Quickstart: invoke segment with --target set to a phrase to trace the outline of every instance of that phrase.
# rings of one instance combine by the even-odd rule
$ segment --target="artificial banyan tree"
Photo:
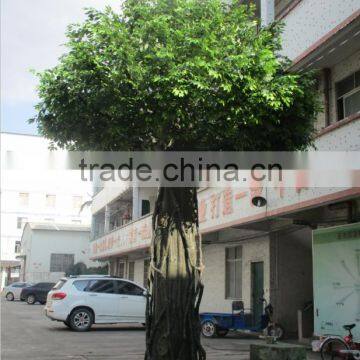
[[[197,193],[196,188],[180,188],[160,187],[153,216],[153,227],[154,231],[151,249],[151,257],[149,281],[149,289],[152,297],[148,297],[147,312],[147,322],[146,343],[147,347],[145,359],[205,359],[206,355],[200,341],[199,309],[203,291],[203,284],[201,278],[203,267],[201,252],[201,244],[198,225]]]
[[[243,5],[239,1],[201,0],[125,0],[120,10],[108,8],[102,11],[87,8],[85,22],[68,26],[66,51],[53,68],[38,73],[39,79],[37,113],[31,121],[36,122],[40,133],[53,141],[53,146],[73,150],[122,151],[207,151],[292,150],[303,149],[312,143],[315,119],[319,109],[313,73],[294,74],[287,71],[289,62],[279,56],[281,40],[281,24],[276,23],[264,28],[255,20],[255,7]],[[199,231],[196,187],[159,187],[153,219],[152,259],[150,269],[146,332],[146,360],[199,360],[207,358],[200,340],[199,310],[203,289],[201,275],[204,269]]]

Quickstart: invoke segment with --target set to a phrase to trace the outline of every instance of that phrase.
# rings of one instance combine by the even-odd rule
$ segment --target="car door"
[[[45,285],[42,292],[42,301],[46,302],[47,296],[49,292],[55,285],[55,283],[46,283],[46,287]]]
[[[144,295],[144,289],[130,282],[122,280],[116,280],[117,287],[117,291],[119,295],[119,310],[120,316],[123,321],[130,322],[134,322],[145,323],[146,298]]]
[[[119,315],[118,296],[115,290],[115,284],[114,280],[102,279],[96,280],[90,280],[89,284],[85,290],[86,294],[86,303],[94,310],[96,323],[113,323],[121,321]]]
[[[25,283],[16,283],[12,284],[11,292],[12,291],[14,295],[15,300],[20,298],[20,294],[22,290],[26,285]]]
[[[53,283],[40,283],[36,291],[37,299],[42,302],[45,302],[47,297],[48,292],[50,291],[55,284]]]

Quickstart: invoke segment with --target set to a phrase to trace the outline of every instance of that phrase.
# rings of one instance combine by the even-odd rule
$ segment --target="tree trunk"
[[[146,351],[145,360],[201,360],[206,359],[206,354],[200,343],[199,307],[203,290],[203,286],[201,281],[202,263],[201,241],[198,231],[197,195],[196,188],[174,188],[160,187],[153,217],[153,227],[154,233],[151,247],[152,255],[148,282],[151,297],[148,297],[147,312]]]

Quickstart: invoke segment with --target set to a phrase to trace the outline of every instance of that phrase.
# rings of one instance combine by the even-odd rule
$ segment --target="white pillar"
[[[261,25],[263,26],[267,26],[274,21],[275,17],[275,7],[274,0],[260,0],[260,7],[261,21]]]
[[[132,199],[132,220],[135,220],[139,218],[140,217],[139,200],[139,187],[135,184],[132,189],[133,194]]]
[[[104,232],[105,234],[109,232],[110,230],[110,209],[109,205],[106,205],[105,210],[105,217],[104,228]]]

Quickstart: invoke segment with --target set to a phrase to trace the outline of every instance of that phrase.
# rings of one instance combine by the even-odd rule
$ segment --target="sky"
[[[68,24],[80,22],[84,19],[84,8],[91,7],[102,9],[108,4],[115,9],[120,9],[121,0],[1,0],[1,131],[29,134],[37,134],[36,125],[28,125],[28,120],[35,115],[34,106],[38,100],[36,92],[37,80],[30,70],[40,71],[51,67],[57,64],[57,59],[66,50],[62,45],[66,42],[65,31]]]

